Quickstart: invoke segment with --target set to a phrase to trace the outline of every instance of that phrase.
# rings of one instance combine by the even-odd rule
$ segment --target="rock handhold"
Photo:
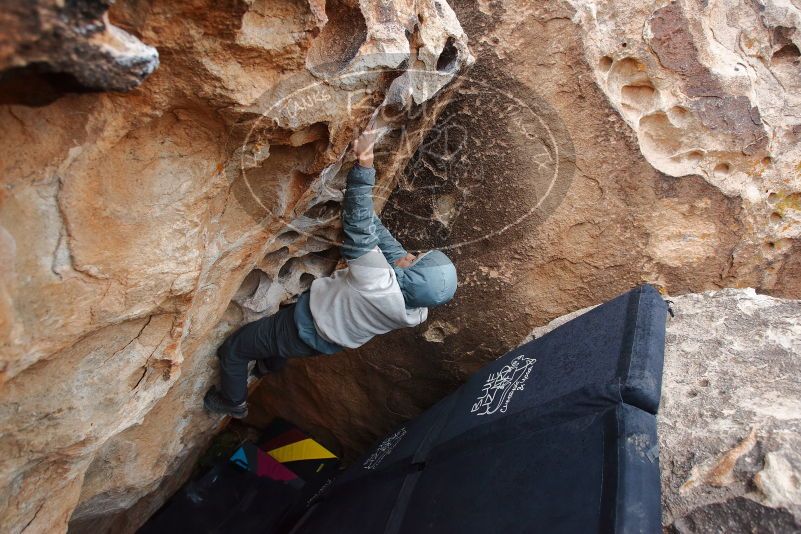
[[[96,90],[127,91],[136,87],[159,66],[159,55],[155,48],[144,44],[135,37],[110,23],[106,12],[114,0],[86,0],[79,2],[62,2],[55,0],[40,0],[21,2],[3,0],[0,21],[4,29],[0,41],[0,79],[35,72],[41,74],[63,73],[72,76],[81,88]]]

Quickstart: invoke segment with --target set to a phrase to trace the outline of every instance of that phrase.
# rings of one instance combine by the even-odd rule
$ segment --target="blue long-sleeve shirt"
[[[349,171],[347,186],[343,201],[342,220],[345,239],[341,249],[342,256],[349,260],[355,260],[378,246],[390,265],[394,265],[395,261],[406,256],[407,252],[385,227],[374,211],[372,190],[375,183],[375,169],[363,167],[357,164]]]
[[[301,339],[320,352],[332,354],[344,346],[353,348],[362,344],[375,335],[399,328],[415,326],[427,318],[427,308],[406,308],[404,298],[396,277],[395,261],[406,256],[407,252],[385,227],[374,211],[372,191],[375,183],[375,170],[356,165],[349,171],[342,209],[344,241],[341,247],[341,254],[349,263],[348,270],[338,271],[328,278],[315,280],[310,293],[302,294],[295,312],[295,318]]]

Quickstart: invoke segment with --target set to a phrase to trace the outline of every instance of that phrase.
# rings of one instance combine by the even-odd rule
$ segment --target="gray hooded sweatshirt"
[[[406,256],[407,252],[385,227],[374,212],[372,191],[375,181],[375,169],[355,165],[349,174],[343,203],[342,218],[345,239],[341,249],[342,256],[348,261],[348,267],[335,272],[329,277],[314,280],[308,295],[300,298],[295,314],[301,339],[323,353],[334,353],[342,347],[355,348],[361,346],[373,337],[396,329],[415,326],[427,320],[428,307],[449,301],[456,288],[456,269],[444,253],[435,250],[419,257],[410,268],[395,267],[395,261]]]

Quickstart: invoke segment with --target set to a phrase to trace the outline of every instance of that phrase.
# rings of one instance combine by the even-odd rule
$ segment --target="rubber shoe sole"
[[[216,388],[212,387],[204,397],[204,406],[207,411],[214,414],[219,414],[229,416],[236,419],[242,419],[248,416],[248,412],[247,403],[243,403],[238,405],[234,405],[222,397]]]

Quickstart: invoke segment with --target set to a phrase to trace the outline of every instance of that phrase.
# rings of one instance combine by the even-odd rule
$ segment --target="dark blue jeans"
[[[244,402],[247,396],[248,363],[253,360],[263,360],[269,370],[276,371],[285,366],[287,358],[309,356],[318,352],[299,338],[294,316],[295,303],[280,309],[276,314],[244,325],[226,339],[217,351],[220,361],[222,394],[230,401],[237,404]]]

